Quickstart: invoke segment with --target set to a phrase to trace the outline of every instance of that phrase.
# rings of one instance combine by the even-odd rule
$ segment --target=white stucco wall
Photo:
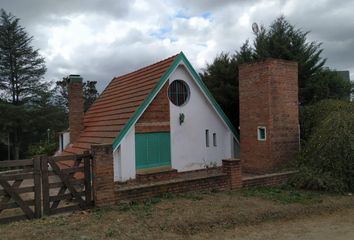
[[[130,179],[135,179],[136,172],[135,165],[135,127],[132,127],[125,136],[122,140],[120,146],[113,152],[114,162],[114,181],[126,181]]]
[[[235,144],[233,136],[230,130],[219,116],[192,78],[188,71],[183,66],[179,66],[170,76],[169,83],[177,79],[184,80],[188,85],[190,89],[190,97],[187,104],[180,107],[173,105],[170,101],[171,149],[171,167],[180,171],[187,171],[205,168],[207,166],[221,165],[223,159],[237,156],[239,151],[238,143]],[[130,179],[135,179],[136,172],[135,165],[135,126],[133,125],[121,142],[120,146],[113,152],[114,160],[114,181],[126,181]],[[209,147],[206,147],[205,132],[207,128],[209,131]],[[179,113],[185,114],[185,119],[182,125],[179,124]],[[217,146],[213,146],[213,133],[216,133]]]
[[[59,148],[57,152],[54,154],[57,155],[63,152],[62,149],[65,149],[70,143],[70,132],[68,131],[64,131],[59,134]]]
[[[234,146],[232,134],[199,88],[196,84],[187,70],[183,66],[179,66],[170,76],[169,83],[178,79],[183,80],[189,85],[190,91],[190,97],[188,102],[184,105],[180,107],[176,106],[170,102],[171,145],[171,155],[172,167],[180,171],[185,171],[203,168],[207,165],[210,166],[216,165],[220,166],[223,158],[229,158],[234,156]],[[206,147],[205,132],[207,128],[209,131],[209,147]],[[185,119],[182,125],[179,124],[179,113],[185,114]],[[217,147],[213,146],[213,133],[216,133],[217,143]]]

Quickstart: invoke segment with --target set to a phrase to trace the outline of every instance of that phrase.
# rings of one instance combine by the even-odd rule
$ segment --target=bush
[[[325,101],[314,105],[311,110],[314,114],[312,120],[310,117],[311,124],[315,125],[312,129],[308,129],[311,134],[306,141],[298,159],[298,165],[299,173],[293,177],[292,182],[295,186],[309,189],[320,190],[324,190],[336,192],[354,191],[354,107],[353,103],[334,101]],[[333,106],[339,106],[336,108]]]
[[[310,138],[317,126],[319,126],[324,119],[335,112],[353,112],[354,107],[353,103],[347,101],[333,100],[328,99],[321,101],[316,104],[305,106],[300,108],[300,115],[301,135],[301,139],[305,142]]]
[[[58,150],[58,145],[56,142],[46,143],[48,142],[36,145],[30,145],[28,151],[28,155],[32,157],[36,155],[46,155],[50,156],[55,154],[54,153]]]

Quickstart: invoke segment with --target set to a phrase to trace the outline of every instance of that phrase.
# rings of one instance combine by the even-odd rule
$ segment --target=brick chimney
[[[241,65],[239,69],[240,112],[240,158],[242,162],[244,171],[251,173],[265,173],[274,172],[288,162],[293,160],[299,149],[299,131],[298,108],[298,66],[296,62],[274,59],[268,59],[257,63]]]
[[[83,87],[83,78],[79,75],[69,75],[68,82],[68,93],[69,115],[69,119],[70,139],[70,143],[75,143],[78,139],[80,134],[84,127],[84,110]]]

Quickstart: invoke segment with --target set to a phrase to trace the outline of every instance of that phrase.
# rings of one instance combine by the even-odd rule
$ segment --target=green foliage
[[[8,103],[4,103],[0,104],[0,138],[4,144],[7,144],[8,133],[12,133],[13,129],[16,129],[21,137],[20,141],[17,142],[16,146],[20,147],[19,156],[26,158],[37,154],[48,153],[53,153],[54,146],[57,147],[57,138],[56,133],[66,128],[67,128],[67,117],[62,108],[51,104],[49,95],[47,101],[43,95],[42,101],[30,106],[26,105],[15,105]],[[15,147],[13,142],[13,138],[11,136],[11,150]],[[49,135],[50,144],[47,143],[48,139],[48,133]]]
[[[237,127],[238,125],[238,120],[239,112],[238,101],[234,101],[239,98],[239,94],[238,84],[235,83],[238,78],[237,65],[236,59],[228,54],[222,53],[214,59],[212,64],[208,64],[205,72],[201,74],[201,78],[210,90],[217,101],[226,114]]]
[[[97,81],[86,81],[83,86],[84,104],[84,111],[86,112],[94,102],[97,98],[99,94],[96,88]]]
[[[247,40],[235,54],[231,55],[227,53],[223,53],[216,57],[212,63],[208,64],[201,77],[226,114],[231,120],[235,126],[239,126],[239,91],[238,66],[243,63],[249,63],[268,58],[277,58],[294,61],[298,62],[299,70],[298,74],[299,82],[299,100],[302,105],[308,105],[323,99],[330,98],[339,99],[348,98],[351,90],[349,83],[340,77],[333,71],[323,68],[327,59],[322,59],[321,54],[323,50],[320,43],[314,41],[310,42],[307,38],[308,33],[296,28],[292,25],[283,17],[279,17],[267,28],[261,25],[259,33],[255,33],[255,38],[251,46]]]
[[[329,99],[327,100],[323,100],[315,104],[301,107],[300,110],[300,116],[301,134],[301,138],[305,143],[309,139],[316,127],[320,125],[323,120],[335,112],[352,112],[353,104],[349,102]]]
[[[324,99],[338,99],[349,100],[349,98],[352,86],[351,82],[344,79],[336,72],[327,68],[320,70],[313,74],[306,83],[306,86],[301,90],[302,102],[307,103],[312,103],[317,102]]]
[[[1,104],[0,109],[1,115],[0,128],[2,131],[0,134],[0,140],[7,144],[7,136],[10,136],[12,145],[11,148],[13,152],[12,156],[16,159],[20,158],[21,150],[26,143],[26,134],[34,130],[32,124],[38,113],[34,110],[38,104],[40,105],[42,98],[48,91],[49,83],[45,83],[41,81],[46,71],[44,58],[40,56],[38,49],[36,51],[31,45],[32,37],[28,35],[24,28],[19,25],[19,19],[1,9],[0,12],[0,88]]]
[[[310,115],[312,114],[313,118],[312,122],[308,124],[307,128],[304,133],[308,140],[305,142],[305,146],[303,147],[298,160],[298,166],[299,172],[292,180],[292,184],[298,187],[323,190],[337,192],[354,191],[354,103],[335,101],[328,101],[320,102],[315,105],[310,107],[307,113],[305,112],[307,119],[311,119]]]
[[[29,36],[27,32],[19,24],[19,19],[1,9],[0,14],[0,88],[12,103],[18,105],[29,101],[38,96],[38,94],[46,90],[47,85],[40,81],[43,77],[46,71],[44,58],[39,55],[38,49],[36,50],[30,45],[33,38]]]
[[[35,145],[30,145],[28,148],[28,154],[29,156],[42,155],[46,155],[50,156],[54,154],[57,151],[58,147],[58,143],[54,141],[49,143],[47,142],[41,144]]]

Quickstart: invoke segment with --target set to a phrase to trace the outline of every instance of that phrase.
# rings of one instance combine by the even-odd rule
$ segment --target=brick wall
[[[242,174],[241,163],[239,159],[224,159],[223,161],[222,159],[222,164],[223,172],[227,174],[228,178],[228,182],[230,189],[241,189],[242,185]]]
[[[157,95],[144,112],[135,125],[135,131],[139,133],[150,132],[170,132],[170,118],[169,101],[167,95],[168,83],[165,84]]]
[[[93,145],[91,150],[93,157],[92,165],[93,181],[93,191],[95,206],[99,207],[116,204],[122,201],[142,200],[169,193],[174,193],[174,194],[194,191],[211,190],[225,191],[226,190],[237,190],[243,187],[256,186],[270,186],[285,183],[293,172],[287,172],[248,177],[242,178],[242,174],[241,163],[239,159],[224,159],[222,168],[207,169],[180,173],[174,174],[174,178],[163,180],[159,179],[155,182],[151,181],[144,183],[138,182],[121,184],[123,183],[114,182],[113,177],[113,162],[112,149],[111,145],[103,145]]]
[[[70,143],[75,143],[78,139],[80,134],[84,127],[84,101],[83,96],[82,79],[74,79],[77,81],[70,81],[68,85],[68,97],[69,113],[69,117],[70,139]]]
[[[116,200],[114,192],[114,184],[113,161],[112,146],[109,144],[101,144],[99,145],[91,145],[91,151],[93,156],[92,165],[92,171],[93,179],[92,177],[93,185],[93,195],[94,201],[96,206],[100,207],[102,206],[114,204]]]
[[[274,172],[289,161],[293,159],[299,148],[298,98],[297,63],[283,60],[273,59],[267,59],[267,60],[252,64],[245,64],[240,66],[239,77],[240,101],[240,157],[242,161],[244,171],[254,173],[265,173]],[[266,141],[257,141],[257,126],[262,126],[266,127]]]
[[[118,201],[125,200],[142,200],[156,196],[160,196],[165,193],[181,193],[193,191],[214,190],[222,191],[232,189],[241,189],[242,185],[241,172],[241,164],[239,159],[224,159],[222,169],[214,168],[216,169],[208,169],[186,172],[178,173],[181,177],[165,181],[151,182],[144,184],[139,184],[134,186],[118,187],[116,193],[116,198]],[[187,175],[189,177],[183,177]]]
[[[291,176],[296,172],[294,171],[289,171],[285,172],[269,174],[268,174],[256,176],[246,177],[242,179],[242,186],[244,187],[263,186],[275,186],[284,183],[286,183]]]
[[[116,195],[117,202],[127,200],[142,200],[156,196],[160,196],[165,193],[181,193],[193,191],[212,190],[218,190],[220,191],[229,189],[229,183],[227,174],[220,174],[202,178],[188,179],[181,179],[173,181],[158,182],[154,183],[150,183],[145,185],[143,184],[135,186],[118,189],[117,188]]]

